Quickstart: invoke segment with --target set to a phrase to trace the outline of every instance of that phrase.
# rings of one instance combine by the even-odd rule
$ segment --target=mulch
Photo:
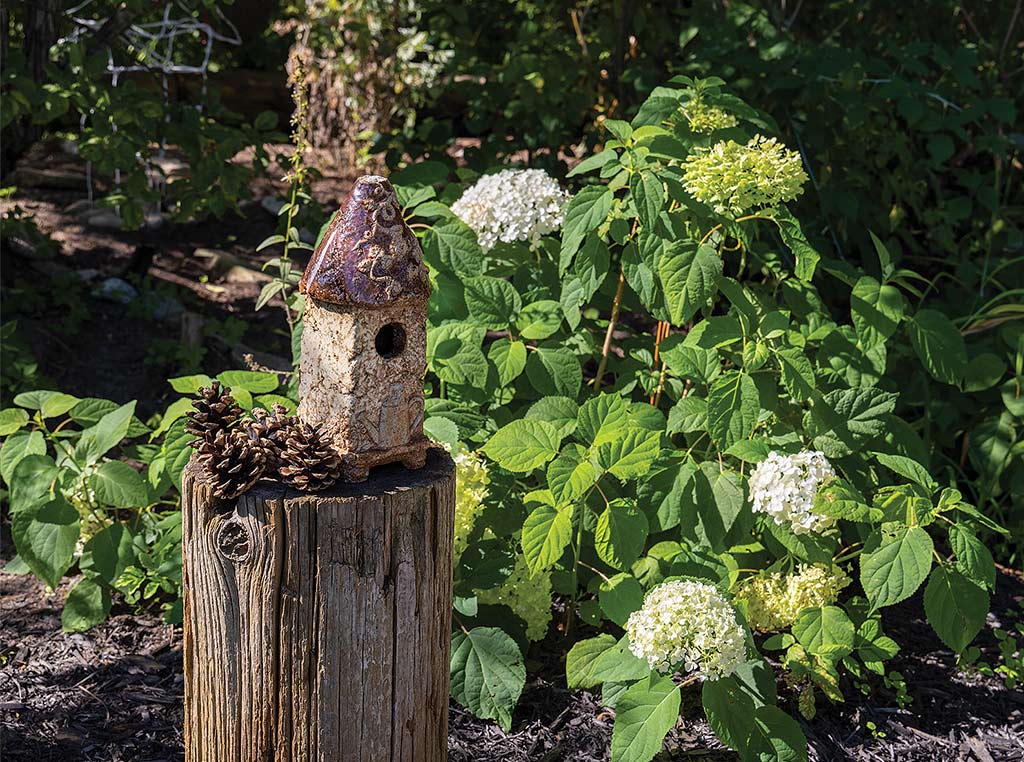
[[[135,613],[118,604],[109,620],[84,634],[63,634],[58,616],[71,579],[52,594],[34,577],[0,573],[0,758],[5,762],[171,762],[183,759],[181,630],[164,624],[156,613]],[[804,724],[813,761],[1019,762],[1024,759],[1024,692],[1005,689],[1000,681],[957,669],[954,658],[919,617],[920,601],[886,611],[886,628],[905,649],[890,665],[905,676],[913,703],[902,710],[884,688],[864,697],[851,685],[844,685],[847,702],[834,706],[820,699],[818,717]],[[528,681],[508,734],[452,703],[449,716],[449,757],[452,762],[602,762],[608,759],[614,713],[601,705],[599,694],[566,689],[560,643],[553,637],[530,651]],[[721,746],[701,716],[699,688],[683,691],[684,717],[670,734],[659,760],[737,760],[737,755]],[[1024,584],[1018,574],[1002,573],[989,628],[1024,600]],[[988,629],[978,640],[991,661],[995,642]]]

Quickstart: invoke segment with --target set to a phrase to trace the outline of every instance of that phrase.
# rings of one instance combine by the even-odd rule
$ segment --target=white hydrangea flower
[[[464,193],[451,207],[453,212],[476,232],[480,245],[485,251],[491,249],[498,241],[507,242],[528,241],[531,249],[537,247],[542,236],[560,229],[564,220],[564,211],[570,195],[560,187],[557,181],[541,169],[517,170],[510,169],[482,177]]]
[[[750,577],[741,584],[735,596],[746,601],[748,622],[751,628],[762,631],[783,629],[793,624],[803,609],[828,605],[836,601],[842,589],[850,583],[850,579],[841,568],[818,565],[801,565],[795,574],[786,575],[778,572]]]
[[[737,126],[738,120],[735,116],[720,108],[706,104],[700,101],[692,101],[685,110],[689,126],[693,132],[707,134],[719,130]]]
[[[793,455],[785,455],[772,451],[765,460],[758,463],[750,474],[749,487],[754,511],[769,514],[778,525],[789,525],[796,534],[822,533],[836,524],[836,518],[812,512],[814,500],[820,486],[836,476],[835,471],[822,452],[805,450]]]
[[[646,597],[642,608],[630,615],[626,625],[630,650],[639,658],[646,660],[650,666],[663,673],[682,670],[706,680],[712,680],[731,675],[747,658],[744,630],[738,623],[733,608],[714,585],[692,580],[673,580],[657,586]]]
[[[457,565],[467,545],[468,538],[472,531],[477,517],[483,508],[483,502],[489,494],[489,476],[485,461],[476,453],[460,449],[454,456],[456,471],[455,522],[454,530],[453,547],[454,561]]]

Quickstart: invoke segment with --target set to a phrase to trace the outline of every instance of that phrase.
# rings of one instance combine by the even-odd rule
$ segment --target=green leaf
[[[81,632],[89,629],[105,620],[111,608],[111,600],[109,590],[88,577],[79,581],[69,592],[61,617],[63,631],[67,633]]]
[[[810,435],[814,437],[814,445],[829,457],[842,457],[853,453],[864,443],[885,433],[889,413],[894,409],[898,395],[875,388],[855,389],[840,389],[830,392],[820,399],[804,416],[804,425]]]
[[[20,393],[14,397],[13,401],[15,405],[32,410],[40,410],[47,399],[59,393],[51,390],[32,390],[32,391]]]
[[[695,250],[689,245],[667,247],[660,260],[658,271],[663,287],[672,322],[676,324],[686,323],[715,296],[718,288],[718,281],[722,273],[723,264],[714,247],[704,244]]]
[[[750,376],[738,371],[727,371],[712,384],[708,396],[708,431],[719,450],[725,450],[739,440],[748,438],[752,433],[757,422],[760,411],[760,404],[757,388]]]
[[[96,498],[101,504],[122,508],[134,507],[141,508],[148,504],[148,491],[145,481],[141,475],[126,463],[119,461],[108,461],[101,464],[90,478],[90,483],[96,494]]]
[[[861,345],[866,349],[882,344],[895,333],[904,315],[904,300],[898,289],[890,285],[883,285],[870,276],[863,276],[856,282],[851,295],[851,318]]]
[[[209,376],[205,374],[195,374],[168,379],[168,382],[176,392],[183,394],[192,395],[197,394],[199,389],[203,387],[209,387],[212,383],[213,379]]]
[[[592,638],[579,641],[573,645],[566,657],[566,673],[568,688],[573,689],[581,688],[585,689],[597,686],[601,682],[594,677],[595,669],[601,657],[616,645],[616,638],[609,634],[604,633]]]
[[[754,759],[764,762],[807,762],[807,742],[798,722],[776,706],[767,704],[757,708],[754,713],[754,721],[752,730],[746,746],[746,752]]]
[[[16,408],[6,408],[0,411],[0,436],[7,437],[16,432],[28,422],[29,418],[28,414],[24,409]]]
[[[540,340],[548,338],[559,330],[563,317],[561,306],[558,302],[551,300],[541,300],[532,303],[523,308],[517,322],[517,327],[522,338],[529,340]]]
[[[954,569],[941,565],[933,570],[924,594],[924,606],[927,619],[944,643],[957,653],[961,653],[974,639],[983,627],[989,608],[989,597],[987,592]]]
[[[619,573],[601,583],[599,590],[599,600],[602,611],[612,621],[619,626],[624,627],[629,616],[643,605],[644,597],[644,592],[640,584],[633,575],[625,573]]]
[[[488,358],[496,367],[501,386],[507,386],[520,376],[525,368],[527,357],[526,345],[520,341],[511,341],[505,337],[492,343],[488,351]]]
[[[628,141],[633,135],[633,128],[629,123],[623,120],[611,119],[605,119],[602,125],[617,139],[624,142]]]
[[[571,350],[562,348],[556,349],[542,347],[528,354],[526,366],[526,374],[535,391],[543,395],[565,396],[575,399],[579,393],[582,383],[582,369],[578,359]]]
[[[93,426],[85,430],[75,448],[75,458],[80,462],[93,463],[118,444],[126,437],[130,426],[136,405],[136,401],[131,401],[106,414]]]
[[[801,281],[810,281],[813,277],[817,265],[820,260],[820,255],[808,242],[802,231],[799,223],[785,207],[779,207],[774,210],[774,219],[779,229],[780,237],[796,258],[794,272]]]
[[[877,461],[899,475],[911,480],[923,487],[931,493],[937,489],[938,485],[928,472],[926,468],[916,461],[908,457],[883,453],[875,453]]]
[[[442,380],[455,385],[468,385],[482,389],[486,385],[489,366],[481,348],[486,332],[483,327],[464,323],[447,323],[436,327],[429,327],[427,335],[427,358],[429,367]]]
[[[452,272],[461,278],[466,278],[482,275],[485,269],[485,256],[474,231],[461,220],[453,218],[431,228],[427,232],[423,240],[424,253],[429,262],[437,269]]]
[[[590,446],[599,446],[624,434],[629,425],[628,404],[621,396],[604,393],[589,399],[580,407],[577,418],[577,436],[580,441]]]
[[[559,264],[559,274],[564,273],[572,263],[574,257],[587,234],[596,229],[605,221],[612,207],[614,199],[613,191],[606,186],[598,185],[584,188],[572,198],[567,206],[562,231],[562,241]]]
[[[585,452],[581,452],[582,448],[576,449],[576,445],[567,448],[547,466],[547,475],[548,486],[557,504],[571,503],[584,496],[597,480],[597,473],[589,460],[585,459]]]
[[[814,394],[816,383],[814,372],[810,361],[802,350],[794,348],[784,348],[776,351],[776,356],[780,365],[782,383],[793,398],[799,401],[810,399]]]
[[[833,479],[828,484],[821,488],[815,497],[813,509],[814,513],[855,522],[869,522],[874,523],[882,519],[882,510],[866,504],[865,499],[850,483],[842,479]]]
[[[514,321],[522,306],[521,299],[512,284],[501,278],[486,276],[478,276],[464,279],[464,296],[472,321],[477,324],[488,328],[505,329]]]
[[[647,677],[651,672],[651,668],[645,660],[639,658],[630,650],[628,636],[624,635],[614,645],[597,658],[597,662],[593,668],[592,677],[597,683],[638,680]]]
[[[670,677],[651,674],[648,679],[638,682],[625,691],[617,700],[611,747],[612,759],[616,762],[649,762],[661,749],[665,735],[673,728],[679,718],[680,692]]]
[[[229,387],[233,390],[243,389],[253,394],[261,394],[275,391],[279,385],[279,377],[274,373],[254,371],[229,370],[218,374],[217,379],[225,386]]]
[[[854,645],[855,628],[853,623],[842,609],[836,606],[822,606],[824,607],[807,608],[802,610],[792,628],[792,633],[803,646],[811,653],[819,653],[837,647],[848,648],[852,652]]]
[[[178,419],[168,430],[161,449],[161,456],[166,464],[167,472],[176,487],[181,490],[181,473],[194,451],[190,445],[193,439],[192,435],[185,431],[184,427],[185,423],[184,419]]]
[[[663,205],[665,192],[662,182],[653,172],[641,171],[633,174],[630,179],[630,188],[641,224],[649,228],[653,228],[657,222]]]
[[[670,409],[668,419],[668,433],[688,433],[706,430],[707,424],[708,408],[707,401],[695,395],[691,395],[682,398]]]
[[[43,505],[39,505],[19,511],[12,516],[12,537],[18,553],[34,574],[52,588],[56,588],[63,575],[72,564],[75,546],[79,535],[79,517],[77,511],[66,502],[62,496]]]
[[[10,486],[13,472],[22,459],[30,455],[46,455],[46,444],[42,432],[34,431],[30,433],[20,433],[6,438],[0,450],[0,476]],[[14,506],[14,497],[10,500]]]
[[[445,444],[452,448],[452,453],[456,450],[459,439],[459,430],[457,425],[448,418],[437,416],[426,418],[423,423],[424,433],[436,442]]]
[[[576,427],[576,419],[578,411],[578,407],[575,401],[567,397],[557,396],[546,396],[535,402],[529,408],[524,417],[528,419],[542,420],[553,425],[557,428],[560,439],[572,434]]]
[[[755,702],[739,681],[730,676],[704,682],[702,688],[702,703],[708,723],[717,737],[724,743],[734,749],[739,750],[746,748],[754,722]]]
[[[891,605],[906,599],[915,592],[928,575],[932,561],[933,542],[927,532],[919,527],[907,527],[891,532],[875,532],[865,544],[865,551],[860,557],[860,580],[873,609]]]
[[[611,567],[621,570],[627,570],[641,554],[648,534],[648,523],[645,515],[633,507],[613,502],[598,516],[594,532],[594,543],[598,556]]]
[[[512,421],[494,434],[482,449],[485,454],[504,468],[512,472],[527,473],[546,463],[557,455],[560,442],[557,429],[551,424],[545,421],[521,419]]]
[[[963,338],[953,323],[942,313],[935,310],[925,309],[919,311],[908,323],[908,330],[913,348],[927,371],[936,379],[951,385],[959,385],[967,369],[967,357],[965,344]]]
[[[97,575],[108,584],[112,584],[135,560],[133,544],[133,535],[129,529],[122,524],[115,521],[94,535],[86,544],[81,557],[79,565],[84,573]]]
[[[51,395],[43,402],[40,408],[40,412],[43,418],[51,418],[63,415],[73,408],[80,400],[78,398],[68,394],[58,392]]]
[[[984,543],[979,540],[975,534],[961,525],[957,524],[949,527],[950,546],[955,556],[955,563],[956,569],[972,582],[990,590],[994,589],[996,574],[996,569],[992,555]]]
[[[618,154],[613,150],[603,150],[588,157],[575,166],[566,176],[570,178],[599,169],[610,162],[616,160]]]
[[[530,513],[522,524],[521,544],[524,558],[533,575],[547,571],[559,560],[572,539],[572,523],[573,509],[571,505],[565,508],[559,509],[546,505],[541,505]]]
[[[54,499],[54,488],[59,475],[59,471],[53,459],[45,454],[45,449],[43,453],[37,454],[25,453],[18,460],[7,480],[10,487],[10,506],[12,514],[32,511]]]
[[[526,674],[521,652],[513,639],[501,630],[493,627],[475,627],[467,633],[458,632],[453,636],[450,666],[452,697],[481,719],[494,719],[507,733],[511,728],[511,713],[524,687]]]
[[[658,456],[661,448],[661,433],[630,427],[623,435],[601,445],[598,450],[598,461],[603,469],[623,482],[645,474]]]

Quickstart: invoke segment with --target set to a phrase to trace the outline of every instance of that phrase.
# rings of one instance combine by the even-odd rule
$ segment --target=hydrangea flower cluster
[[[706,680],[712,680],[732,674],[747,658],[745,635],[732,607],[714,585],[691,580],[673,580],[657,586],[646,597],[642,607],[631,614],[626,624],[630,651],[664,674],[680,669]]]
[[[819,488],[836,475],[834,470],[822,452],[805,450],[793,455],[785,455],[772,451],[766,459],[757,464],[750,475],[749,486],[754,511],[769,514],[778,525],[788,525],[796,534],[821,533],[835,525],[837,519],[813,512],[814,500]]]
[[[487,590],[476,590],[478,602],[487,605],[505,604],[521,619],[527,623],[526,635],[530,641],[537,641],[544,638],[552,618],[551,600],[552,588],[550,572],[532,576],[523,554],[519,554],[512,574],[500,586]]]
[[[709,149],[695,151],[687,157],[684,169],[684,187],[695,199],[710,206],[719,214],[738,217],[756,208],[772,206],[799,197],[809,176],[803,170],[799,154],[786,148],[775,139],[757,135],[744,145],[731,140],[717,143]]]
[[[456,468],[455,522],[453,545],[454,562],[456,566],[467,546],[468,538],[473,529],[478,515],[483,507],[483,502],[488,495],[489,476],[485,462],[478,454],[461,449],[454,457]]]
[[[795,574],[787,575],[778,572],[767,575],[754,576],[744,581],[737,591],[737,596],[747,602],[748,622],[751,628],[762,631],[783,629],[792,625],[803,609],[824,606],[836,601],[841,590],[850,583],[850,579],[841,568],[818,565],[801,565]]]
[[[718,107],[705,104],[699,100],[691,102],[684,111],[690,128],[695,133],[707,134],[719,130],[734,127],[738,124],[737,117]]]
[[[452,211],[476,232],[481,247],[487,252],[499,241],[505,242],[528,241],[531,249],[537,247],[542,236],[560,229],[564,220],[564,211],[570,195],[560,187],[557,181],[541,169],[517,170],[510,169],[482,177],[464,193],[451,207]]]

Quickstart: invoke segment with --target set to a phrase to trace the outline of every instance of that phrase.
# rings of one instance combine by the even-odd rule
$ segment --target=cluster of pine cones
[[[231,389],[214,380],[212,386],[199,389],[199,398],[192,403],[195,410],[189,413],[186,431],[196,437],[192,444],[198,451],[199,461],[211,479],[215,495],[224,499],[237,497],[263,478],[277,478],[300,491],[313,492],[323,490],[333,485],[342,474],[342,462],[319,426],[308,425],[289,415],[285,407],[275,403],[269,412],[260,408],[254,409],[251,417],[245,415],[230,393]]]

